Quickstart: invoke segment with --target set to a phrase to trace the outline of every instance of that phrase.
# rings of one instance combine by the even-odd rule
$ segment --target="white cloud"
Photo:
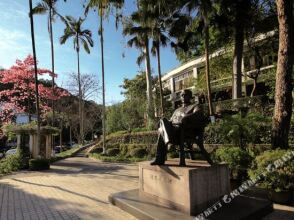
[[[14,63],[16,58],[20,58],[24,57],[31,52],[30,49],[31,40],[30,42],[30,36],[24,32],[17,30],[10,30],[3,28],[0,27],[0,49],[1,47],[0,54],[0,65],[4,67],[4,68],[8,68],[10,66]]]

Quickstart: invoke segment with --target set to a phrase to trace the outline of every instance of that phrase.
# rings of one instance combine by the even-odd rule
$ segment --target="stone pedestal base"
[[[229,175],[229,170],[226,164],[210,166],[207,162],[201,161],[191,161],[187,160],[187,167],[178,167],[178,160],[171,160],[166,162],[166,165],[160,166],[151,166],[149,162],[143,162],[139,164],[139,193],[145,196],[150,197],[155,201],[169,208],[175,209],[190,215],[196,215],[208,207],[223,195],[229,193],[230,188]]]

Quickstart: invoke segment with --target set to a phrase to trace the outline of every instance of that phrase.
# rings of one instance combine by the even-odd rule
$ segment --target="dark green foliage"
[[[29,169],[35,171],[42,170],[46,170],[50,169],[50,160],[46,159],[32,159],[30,160],[29,161]]]
[[[116,156],[120,153],[120,149],[118,148],[111,148],[106,150],[106,155],[109,156]]]
[[[18,154],[8,156],[5,158],[0,160],[0,174],[6,174],[10,173],[14,171],[16,171],[23,168],[22,159],[19,153],[16,153]]]
[[[248,151],[240,149],[239,147],[222,147],[218,149],[217,149],[215,153],[213,155],[213,159],[217,162],[223,162],[227,163],[231,171],[231,177],[232,179],[243,180],[247,179],[247,170],[250,166],[252,162],[253,158],[248,152]]]
[[[171,159],[175,158],[179,158],[179,151],[178,153],[175,149],[170,151],[169,151],[167,155],[168,157],[169,158],[173,158]]]
[[[245,117],[241,116],[241,114],[232,115],[225,116],[223,117],[215,123],[208,126],[205,131],[205,143],[216,144],[232,144],[244,148],[249,144],[270,143],[270,119],[264,116],[259,113],[248,113]]]
[[[146,156],[147,156],[148,152],[147,153],[146,149],[142,148],[135,148],[130,151],[130,155],[131,157],[142,158]]]
[[[26,151],[22,149],[18,149],[16,154],[8,156],[0,160],[0,174],[6,174],[10,173],[14,171],[17,171],[21,169],[25,169],[28,168],[29,160],[29,156]]]
[[[132,133],[118,132],[107,136],[106,141],[108,150],[112,152],[112,149],[116,149],[115,151],[119,150],[115,157],[126,158],[135,158],[152,157],[155,155],[157,136],[157,131],[148,132],[140,132]],[[96,146],[91,152],[97,154],[101,153],[102,146],[102,142],[99,142]]]
[[[92,158],[93,158],[106,162],[121,162],[130,163],[144,161],[151,158],[141,158],[127,157],[123,155],[112,156],[108,156],[100,154],[95,153],[91,153],[90,156]]]
[[[117,144],[140,144],[151,145],[156,144],[157,140],[157,131],[149,131],[147,132],[142,132],[130,133],[120,132],[111,134],[106,137],[106,142],[109,147],[110,147]],[[101,141],[95,146],[100,147],[101,147],[102,143],[102,141]]]
[[[261,180],[260,185],[268,189],[274,190],[278,192],[284,190],[289,190],[294,189],[294,162],[293,157],[291,160],[286,163],[282,167],[269,172],[265,175],[265,178]],[[277,149],[278,150],[272,150],[266,151],[260,155],[255,158],[252,169],[250,169],[248,173],[251,178],[256,178],[258,175],[266,173],[266,169],[270,164],[274,164],[275,161],[282,158],[289,151]]]

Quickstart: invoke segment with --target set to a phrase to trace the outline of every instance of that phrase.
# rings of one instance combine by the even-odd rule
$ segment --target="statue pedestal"
[[[227,165],[217,165],[211,166],[203,161],[192,161],[186,160],[188,166],[184,167],[178,167],[179,160],[170,160],[163,166],[151,166],[150,161],[139,163],[139,189],[130,190],[116,193],[109,195],[109,201],[114,205],[140,219],[168,220],[172,219],[191,220],[195,220],[194,216],[201,213],[216,202],[221,200],[221,197],[229,193],[229,171]],[[273,207],[272,202],[266,200],[250,197],[243,195],[239,195],[233,199],[230,203],[222,203],[222,207],[210,214],[207,219],[212,220],[226,219],[243,220],[255,220],[260,219],[273,211]]]
[[[223,195],[229,193],[230,188],[229,175],[229,170],[227,165],[223,164],[211,166],[207,163],[203,161],[191,161],[187,160],[187,167],[178,167],[178,160],[168,160],[164,166],[151,166],[149,162],[145,162],[139,163],[139,193],[156,201],[162,205],[191,215],[195,215],[207,208]]]

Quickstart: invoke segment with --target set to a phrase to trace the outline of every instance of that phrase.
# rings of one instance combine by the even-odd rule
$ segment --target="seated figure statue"
[[[158,130],[158,136],[156,156],[155,160],[150,165],[163,165],[166,159],[167,151],[171,146],[176,145],[180,145],[180,166],[185,166],[184,144],[190,140],[198,145],[202,153],[207,161],[211,164],[213,163],[203,145],[203,137],[204,129],[208,122],[207,118],[197,104],[191,104],[192,94],[191,90],[182,90],[181,96],[182,106],[175,110],[170,120],[164,118],[159,121]],[[192,144],[190,146],[192,149]]]

